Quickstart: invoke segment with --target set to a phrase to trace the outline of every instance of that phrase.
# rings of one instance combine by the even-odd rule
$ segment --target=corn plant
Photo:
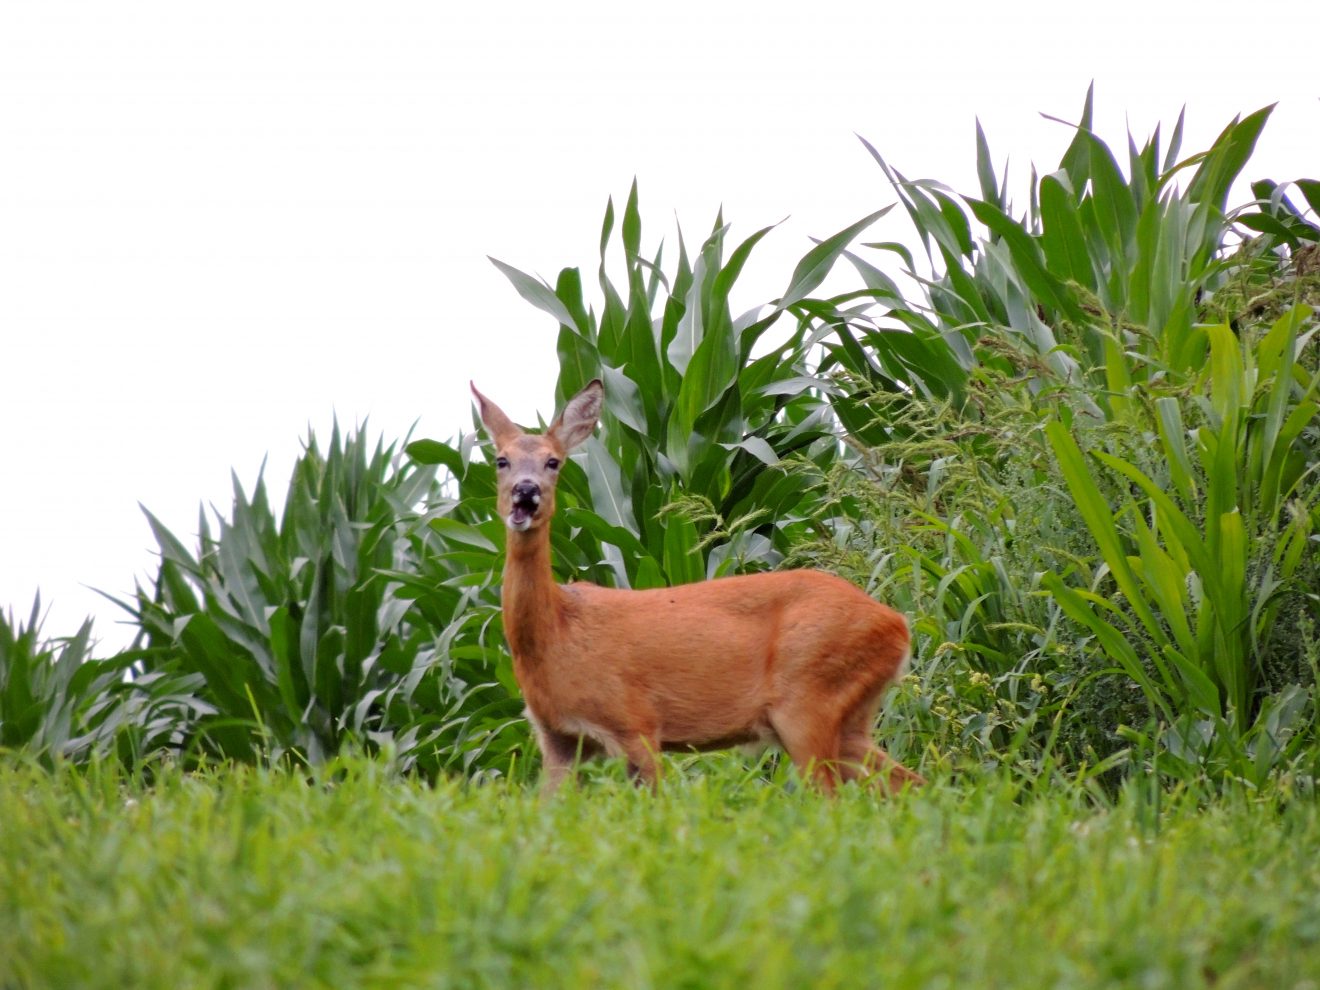
[[[1284,305],[1319,230],[1280,185],[1257,183],[1252,204],[1229,210],[1226,198],[1269,116],[1270,107],[1230,123],[1207,152],[1181,158],[1182,118],[1163,148],[1159,131],[1141,148],[1129,137],[1126,176],[1110,148],[1092,130],[1092,94],[1088,93],[1073,140],[1055,172],[1032,177],[1026,209],[1016,215],[981,130],[976,129],[980,196],[960,196],[940,182],[908,179],[867,144],[912,219],[931,270],[915,300],[861,253],[847,253],[875,305],[838,322],[819,368],[840,385],[832,405],[854,439],[872,448],[864,458],[913,510],[883,551],[882,583],[911,601],[924,669],[957,684],[970,672],[1010,687],[1020,671],[1075,685],[1087,707],[1111,715],[1127,704],[1087,700],[1097,689],[1087,635],[1099,635],[1102,654],[1142,685],[1164,723],[1190,712],[1237,728],[1198,728],[1205,739],[1222,734],[1242,752],[1271,750],[1241,735],[1258,712],[1259,668],[1279,641],[1272,640],[1281,602],[1296,602],[1316,499],[1306,480],[1314,458],[1314,408],[1297,358],[1308,339],[1298,312],[1263,335],[1240,328],[1254,343],[1239,355],[1229,328],[1202,329],[1204,312],[1256,313],[1242,298],[1299,264],[1275,294]],[[1235,549],[1240,564],[1204,579],[1162,543],[1173,526],[1182,540],[1208,517],[1218,521],[1198,536],[1208,556]],[[1065,423],[1103,437],[1105,423],[1131,440],[1097,456],[1126,464],[1099,479],[1086,475]],[[1147,589],[1163,597],[1130,605],[1133,587],[1121,586],[1119,604],[1101,605],[1113,573],[1146,575],[1157,549],[1179,564]],[[1170,485],[1179,516],[1127,495],[1138,474],[1156,492]],[[1191,645],[1173,638],[1192,599],[1209,603]],[[900,244],[870,244],[917,273],[914,257]],[[1159,465],[1139,454],[1147,438],[1163,438]],[[1320,185],[1302,179],[1294,187],[1311,207]],[[1259,725],[1299,708],[1269,703]],[[1235,223],[1261,235],[1236,247]],[[1277,560],[1259,552],[1272,535],[1280,539]],[[1089,591],[1062,582],[1056,571],[1093,583]],[[996,440],[1010,422],[1011,444]],[[976,481],[950,486],[951,475]]]
[[[560,573],[636,589],[682,583],[732,571],[775,567],[801,530],[819,526],[804,479],[786,465],[801,458],[824,464],[842,455],[830,409],[819,392],[829,385],[809,373],[811,347],[828,328],[837,303],[810,297],[854,237],[881,214],[874,214],[813,246],[797,263],[781,296],[736,316],[730,298],[752,251],[773,228],[761,229],[728,250],[729,228],[721,217],[694,255],[679,231],[677,260],[666,273],[662,245],[650,259],[641,254],[642,229],[635,183],[621,217],[622,282],[610,275],[616,216],[612,201],[607,207],[600,240],[599,306],[588,306],[579,269],[563,269],[554,286],[500,262],[494,262],[524,298],[558,323],[559,371],[555,393],[559,404],[597,376],[605,383],[606,408],[600,433],[589,441],[582,464],[567,465],[560,483],[561,515],[568,526],[556,532],[554,545]],[[407,449],[418,461],[446,464],[459,482],[461,509],[447,515],[438,530],[447,542],[449,560],[462,560],[488,578],[499,566],[487,552],[503,540],[497,524],[488,523],[495,488],[489,465],[473,459],[471,437],[452,445],[420,440]]]
[[[1057,382],[1101,385],[1101,391],[1077,398],[1102,415],[1120,414],[1129,407],[1128,390],[1172,372],[1182,374],[1197,370],[1206,353],[1206,338],[1195,329],[1201,296],[1223,282],[1231,268],[1227,243],[1233,219],[1225,204],[1230,187],[1247,162],[1272,107],[1230,122],[1207,151],[1180,159],[1183,124],[1181,115],[1165,148],[1159,130],[1139,149],[1129,136],[1126,177],[1113,150],[1092,131],[1093,95],[1088,92],[1074,138],[1055,171],[1032,177],[1026,211],[1016,218],[1007,193],[1007,176],[996,175],[985,134],[977,127],[977,156],[981,196],[959,196],[940,182],[908,179],[866,143],[912,219],[932,270],[923,278],[925,305],[913,306],[873,264],[850,254],[865,283],[889,309],[882,317],[841,327],[826,362],[863,377],[870,385],[909,388],[919,395],[962,402],[968,397],[968,378],[984,366],[1027,377],[1043,389]],[[1310,228],[1298,219],[1280,221],[1264,209],[1249,216],[1297,235]],[[896,245],[875,245],[900,255],[915,274],[912,255]],[[850,427],[862,414],[849,411]]]
[[[370,446],[361,433],[342,436],[337,425],[324,454],[312,436],[294,470],[281,518],[276,519],[261,479],[249,496],[235,478],[232,513],[214,531],[204,513],[199,519],[198,548],[193,552],[148,512],[162,556],[157,580],[127,605],[143,628],[134,681],[193,679],[199,704],[181,727],[187,744],[204,753],[247,760],[262,758],[320,762],[348,743],[391,748],[405,764],[432,771],[447,765],[476,769],[523,740],[501,734],[517,723],[515,705],[484,654],[448,649],[457,632],[473,621],[464,593],[436,586],[419,606],[415,586],[392,576],[420,571],[422,546],[416,507],[441,495],[434,468],[405,463],[396,467],[393,447]]]
[[[1074,587],[1055,573],[1045,583],[1069,615],[1093,633],[1101,650],[1140,686],[1159,722],[1177,726],[1180,752],[1196,755],[1192,739],[1238,758],[1229,762],[1232,772],[1245,777],[1269,769],[1269,761],[1247,759],[1242,743],[1257,726],[1262,710],[1257,691],[1283,598],[1310,590],[1297,584],[1305,561],[1315,556],[1313,535],[1320,520],[1320,483],[1314,433],[1320,393],[1320,373],[1306,373],[1297,361],[1300,348],[1315,331],[1298,334],[1310,311],[1297,307],[1256,340],[1238,338],[1226,324],[1203,328],[1210,359],[1201,379],[1205,396],[1195,403],[1200,425],[1188,430],[1178,397],[1162,396],[1154,401],[1167,485],[1120,456],[1098,449],[1091,451],[1100,469],[1130,485],[1132,493],[1115,506],[1105,499],[1073,433],[1059,418],[1045,427],[1065,480],[1097,545],[1119,597],[1115,600],[1103,587]],[[1277,698],[1263,709],[1277,716]],[[1268,745],[1278,751],[1277,733]]]
[[[27,752],[47,760],[77,760],[115,754],[121,741],[131,749],[133,741],[120,738],[126,704],[146,716],[142,723],[150,727],[154,717],[170,704],[167,699],[145,706],[124,687],[125,672],[132,658],[128,652],[105,659],[92,658],[91,621],[86,621],[72,637],[49,640],[42,637],[40,600],[37,596],[26,624],[0,612],[0,748]]]
[[[1320,213],[1320,180],[1301,179],[1293,183],[1280,184],[1270,180],[1262,180],[1252,183],[1254,202],[1236,213],[1235,221],[1243,226],[1267,236],[1266,246],[1285,245],[1294,252],[1320,242],[1320,226],[1295,204],[1288,194],[1288,185],[1295,186],[1312,213]]]

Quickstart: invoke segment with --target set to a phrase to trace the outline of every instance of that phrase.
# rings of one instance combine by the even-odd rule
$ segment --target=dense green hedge
[[[1126,168],[1092,131],[1089,93],[1075,138],[1055,172],[1031,178],[1025,206],[1014,208],[978,129],[979,196],[960,196],[939,183],[908,180],[870,148],[912,220],[924,262],[902,245],[858,243],[879,212],[814,245],[787,275],[781,295],[739,314],[731,305],[742,271],[769,227],[735,244],[721,216],[698,248],[645,254],[636,186],[621,213],[606,209],[596,288],[570,267],[551,286],[497,261],[515,289],[558,327],[559,402],[596,376],[607,384],[602,428],[564,472],[553,546],[558,576],[643,588],[807,562],[839,571],[913,616],[917,661],[883,717],[889,748],[930,771],[999,763],[1060,767],[1083,777],[1152,768],[1174,776],[1263,782],[1281,774],[1310,779],[1316,768],[1316,608],[1320,381],[1313,338],[1320,183],[1255,183],[1250,203],[1226,205],[1270,111],[1232,121],[1208,151],[1181,158],[1181,130],[1129,147]],[[390,448],[336,428],[324,449],[310,437],[277,515],[263,487],[235,491],[231,512],[200,520],[192,548],[151,518],[161,554],[157,578],[126,603],[142,630],[130,651],[93,661],[87,627],[68,640],[43,639],[38,618],[0,620],[0,745],[70,760],[111,754],[131,765],[158,758],[321,761],[348,743],[386,750],[420,772],[522,773],[531,754],[497,614],[504,529],[493,517],[494,476],[473,433]]]

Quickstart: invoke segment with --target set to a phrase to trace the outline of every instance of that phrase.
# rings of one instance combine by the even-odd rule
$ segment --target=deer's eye
[[[558,458],[550,457],[546,462],[546,469],[553,471],[557,471],[559,468],[561,463]]]
[[[496,467],[501,470],[506,469],[510,466],[507,457],[501,456],[496,457]]]

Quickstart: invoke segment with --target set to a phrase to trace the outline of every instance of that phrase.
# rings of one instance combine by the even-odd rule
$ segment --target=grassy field
[[[658,797],[602,777],[545,803],[524,785],[419,784],[370,761],[348,760],[312,780],[281,772],[241,769],[191,775],[168,773],[149,786],[107,769],[50,772],[8,762],[0,776],[0,987],[741,987],[1314,987],[1320,976],[1320,814],[1312,801],[1164,798],[1158,810],[1131,793],[1107,805],[1061,785],[1024,790],[1004,776],[934,786],[886,803],[853,791],[834,802],[739,772],[728,761],[693,779],[672,778]]]

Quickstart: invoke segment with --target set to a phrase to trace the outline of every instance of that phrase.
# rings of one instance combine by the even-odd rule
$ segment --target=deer
[[[584,581],[558,585],[552,572],[550,524],[555,512],[556,481],[570,453],[595,432],[605,393],[599,378],[584,386],[543,433],[527,433],[471,384],[481,422],[494,447],[498,514],[508,528],[502,586],[502,620],[515,674],[542,758],[542,791],[552,794],[581,760],[603,755],[625,758],[631,779],[655,789],[661,773],[661,751],[707,751],[739,746],[776,746],[786,752],[800,777],[831,795],[840,783],[854,780],[892,793],[925,780],[890,757],[873,741],[872,730],[884,691],[902,676],[909,658],[910,636],[906,618],[841,577],[811,569],[756,573],[643,590],[609,588]]]

